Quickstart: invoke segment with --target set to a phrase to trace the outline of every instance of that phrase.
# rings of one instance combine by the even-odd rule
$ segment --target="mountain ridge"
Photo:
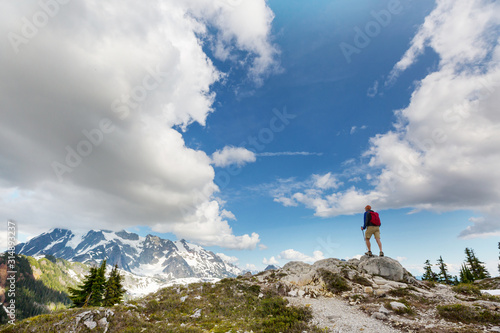
[[[165,239],[149,234],[144,237],[124,230],[116,232],[109,230],[74,231],[62,228],[54,228],[16,246],[16,253],[34,257],[45,255],[50,255],[62,259],[90,264],[98,264],[105,259],[109,265],[117,265],[121,269],[136,275],[159,278],[165,282],[185,278],[223,278],[236,276],[242,272],[238,267],[225,261],[213,252],[209,251],[198,245],[190,243],[183,239],[176,241]]]

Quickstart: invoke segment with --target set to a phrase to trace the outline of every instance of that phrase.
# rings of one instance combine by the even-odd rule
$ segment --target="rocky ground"
[[[275,288],[293,304],[311,307],[315,316],[314,320],[320,328],[327,328],[327,332],[458,332],[500,332],[500,299],[496,297],[481,295],[477,287],[469,286],[452,287],[439,284],[427,284],[417,280],[395,260],[387,257],[365,257],[343,261],[336,259],[325,259],[310,265],[300,262],[290,262],[281,269],[264,272],[252,278],[268,288]]]

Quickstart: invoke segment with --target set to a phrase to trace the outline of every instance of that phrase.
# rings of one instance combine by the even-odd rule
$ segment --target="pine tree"
[[[99,268],[95,267],[91,267],[89,274],[84,277],[84,280],[82,285],[75,288],[68,288],[70,294],[69,297],[73,303],[72,307],[99,306],[101,306],[106,282],[105,276],[106,264],[106,260],[104,260]]]
[[[471,283],[474,281],[474,277],[468,266],[466,264],[462,264],[460,271],[460,282],[463,283]]]
[[[490,276],[486,268],[485,269],[484,263],[479,260],[475,255],[473,249],[466,248],[465,251],[466,257],[466,261],[473,276],[474,280],[482,279],[490,277]]]
[[[429,281],[437,281],[437,274],[432,271],[432,265],[429,260],[426,260],[424,268],[424,273],[422,277],[422,280]]]
[[[96,278],[98,269],[95,267],[91,267],[88,275],[84,276],[83,284],[74,288],[69,287],[69,297],[73,303],[72,307],[81,307],[85,306],[88,302],[88,300],[92,294],[92,287]]]
[[[444,262],[442,258],[442,256],[439,257],[438,262],[439,269],[440,271],[438,275],[439,277],[439,282],[447,284],[452,284],[452,278],[448,273],[447,265]]]
[[[105,274],[106,268],[106,260],[103,260],[98,270],[97,268],[97,273],[91,289],[92,290],[91,294],[88,299],[87,306],[102,306],[102,300],[104,295],[106,282]]]
[[[104,295],[103,306],[112,306],[118,304],[122,302],[123,294],[125,293],[125,289],[123,287],[122,281],[123,277],[119,274],[118,270],[118,266],[116,264],[111,272],[106,284],[105,294]]]

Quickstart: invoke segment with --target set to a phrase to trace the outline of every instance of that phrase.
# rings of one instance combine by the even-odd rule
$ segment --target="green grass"
[[[481,293],[479,287],[473,284],[469,283],[461,283],[457,285],[452,287],[452,290],[457,293],[469,296],[481,296]]]
[[[340,275],[332,272],[325,269],[319,269],[318,271],[325,284],[326,289],[331,292],[336,294],[340,293],[344,291],[348,291],[352,289],[349,285],[346,279]]]
[[[112,307],[114,315],[107,317],[109,324],[109,332],[142,332],[144,328],[148,332],[208,332],[221,333],[241,331],[248,331],[268,333],[276,333],[280,332],[299,333],[306,331],[310,333],[322,332],[317,328],[307,324],[312,317],[310,308],[289,306],[288,301],[278,296],[274,291],[261,289],[261,287],[241,279],[225,279],[216,284],[201,283],[166,288],[130,303]],[[93,320],[98,321],[104,315],[104,311],[97,308],[85,308],[60,311],[50,315],[34,317],[18,323],[15,330],[0,327],[0,332],[16,332],[20,331],[47,332],[54,331],[56,323],[63,322],[62,327],[69,328],[75,321],[75,316],[79,313],[90,310],[96,313]]]
[[[357,274],[353,277],[352,281],[358,284],[365,286],[372,286],[372,283],[367,279],[358,274]]]
[[[453,304],[449,305],[437,306],[437,311],[443,318],[457,322],[477,324],[487,324],[500,325],[500,314],[496,313],[486,310],[475,307],[466,306],[461,304]]]

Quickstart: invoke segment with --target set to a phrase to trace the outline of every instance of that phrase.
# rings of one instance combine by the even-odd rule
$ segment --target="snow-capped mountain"
[[[113,265],[117,264],[119,268],[137,275],[159,278],[164,281],[187,278],[220,278],[236,276],[242,272],[239,268],[222,260],[219,256],[197,245],[189,243],[184,240],[173,241],[150,235],[144,237],[124,231],[115,232],[106,230],[91,230],[87,232],[74,232],[70,230],[57,228],[49,231],[16,246],[17,253],[32,256],[50,255],[67,260],[85,263],[99,263],[106,258],[108,264]]]

